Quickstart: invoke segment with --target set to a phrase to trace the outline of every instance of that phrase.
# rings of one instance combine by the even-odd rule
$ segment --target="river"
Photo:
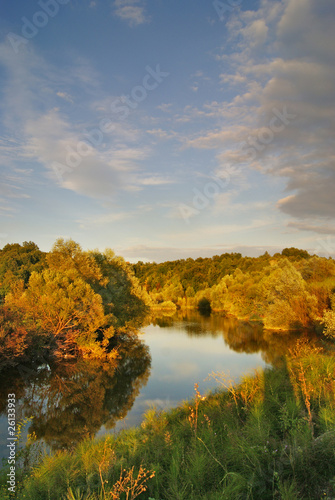
[[[2,374],[0,378],[0,457],[7,457],[8,427],[6,406],[8,393],[15,393],[17,422],[25,418],[32,418],[25,427],[25,434],[32,433],[51,450],[70,448],[87,436],[101,435],[107,432],[115,432],[141,423],[144,412],[153,407],[163,411],[194,397],[194,383],[199,384],[199,391],[203,394],[218,387],[218,383],[208,375],[213,372],[226,374],[227,380],[238,381],[243,375],[252,373],[255,369],[278,364],[290,345],[294,344],[299,334],[264,332],[260,324],[242,322],[216,314],[205,317],[194,311],[185,311],[174,315],[151,318],[138,337],[128,339],[120,353],[120,358],[113,363],[108,363],[98,360],[91,361],[65,362],[51,366],[45,364],[29,371],[15,369]]]

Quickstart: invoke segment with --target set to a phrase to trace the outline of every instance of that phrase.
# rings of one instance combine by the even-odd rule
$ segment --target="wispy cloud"
[[[334,224],[330,224],[326,225],[321,223],[320,225],[316,225],[310,224],[303,222],[290,221],[287,225],[290,227],[300,231],[304,231],[313,232],[320,234],[327,234],[325,235],[335,234],[335,226]]]
[[[3,178],[8,180],[6,192],[8,197],[23,196],[22,187],[8,181],[10,173],[28,160],[39,163],[43,168],[46,177],[63,188],[97,199],[115,196],[119,190],[141,189],[147,178],[147,184],[157,185],[168,181],[150,176],[141,178],[138,174],[140,168],[139,164],[147,158],[150,153],[148,146],[134,146],[134,142],[139,140],[139,132],[124,121],[113,123],[113,135],[105,133],[100,144],[95,144],[89,141],[89,132],[93,127],[72,118],[67,109],[57,107],[59,99],[72,102],[72,88],[80,89],[81,93],[87,96],[87,103],[96,101],[98,89],[101,96],[94,70],[90,73],[88,64],[82,60],[77,61],[72,70],[60,71],[56,77],[56,69],[48,64],[31,49],[24,56],[18,65],[8,53],[10,49],[3,44],[0,47],[0,61],[6,68],[9,75],[5,92],[6,98],[3,104],[3,125],[7,128],[8,138],[0,141],[0,159],[5,173]],[[92,111],[91,123],[98,124],[101,117],[100,112],[96,116]],[[60,84],[67,90],[58,91]],[[36,178],[37,172],[30,172]],[[92,87],[96,91],[91,95]],[[21,176],[21,183],[25,176]]]
[[[109,226],[116,222],[123,221],[129,218],[134,214],[131,212],[118,212],[120,213],[115,212],[115,213],[100,214],[84,218],[85,219],[80,219],[76,221],[79,225],[80,228],[85,229],[89,229],[93,227],[105,226]]]
[[[234,43],[237,50],[228,56],[226,52],[217,58],[226,70],[219,76],[223,85],[238,84],[239,94],[232,100],[196,108],[185,108],[184,115],[175,118],[186,123],[191,120],[211,120],[211,125],[198,133],[184,134],[182,138],[183,147],[222,151],[216,156],[222,165],[235,164],[262,171],[268,175],[286,179],[286,195],[276,203],[279,210],[295,219],[306,220],[306,227],[314,228],[314,218],[333,218],[335,213],[335,155],[333,139],[335,132],[335,53],[329,48],[334,46],[335,40],[333,26],[335,22],[335,12],[331,0],[321,2],[288,0],[284,2],[275,2],[263,0],[258,10],[233,12],[227,24],[230,41]],[[282,122],[284,126],[271,129],[271,124],[279,125],[278,113],[291,118]],[[311,26],[310,32],[305,26]]]
[[[59,91],[55,94],[59,97],[71,103],[73,103],[73,99],[72,98],[68,93]]]
[[[173,184],[177,181],[174,179],[168,178],[155,175],[156,176],[144,177],[139,179],[139,183],[145,186],[155,186],[162,185]]]
[[[113,4],[114,15],[118,17],[122,20],[126,22],[131,27],[150,22],[150,17],[146,15],[145,10],[145,6],[141,0],[115,0]]]

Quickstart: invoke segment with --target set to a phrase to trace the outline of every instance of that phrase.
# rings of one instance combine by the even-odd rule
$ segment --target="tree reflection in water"
[[[111,430],[118,420],[125,418],[141,389],[147,383],[150,374],[151,358],[148,347],[135,336],[123,338],[120,358],[113,361],[95,360],[80,360],[76,362],[64,362],[50,367],[43,365],[31,375],[23,379],[17,371],[3,373],[0,380],[0,411],[5,419],[8,390],[16,394],[18,419],[33,416],[29,432],[35,432],[38,439],[42,439],[54,450],[71,447],[85,437],[95,435],[102,426]],[[215,313],[206,318],[195,311],[180,311],[172,317],[148,317],[146,324],[158,325],[166,330],[168,336],[170,328],[173,333],[180,331],[181,337],[186,334],[191,337],[207,337],[222,338],[231,349],[240,353],[260,353],[264,361],[275,366],[279,365],[290,347],[294,347],[298,338],[307,335],[311,343],[317,341],[311,332],[276,332],[264,330],[261,324],[244,322]]]
[[[263,360],[268,364],[275,366],[279,366],[282,362],[289,349],[295,347],[297,340],[302,337],[308,337],[312,346],[318,342],[316,334],[309,330],[291,331],[275,331],[265,330],[260,322],[250,322],[237,320],[236,318],[218,313],[213,313],[209,316],[204,316],[193,310],[180,310],[172,317],[157,317],[151,322],[165,328],[174,327],[174,331],[179,326],[181,331],[186,331],[187,335],[193,337],[201,337],[206,336],[217,337],[222,336],[225,342],[230,348],[236,352],[245,353],[260,353]]]
[[[102,425],[111,430],[118,420],[124,418],[133,405],[134,401],[140,390],[147,383],[150,373],[151,360],[149,348],[135,336],[125,338],[119,351],[120,357],[112,361],[82,359],[75,362],[64,362],[54,365],[50,368],[46,365],[40,367],[35,375],[31,375],[24,381],[17,371],[11,374],[11,387],[17,398],[18,414],[20,418],[33,416],[32,424],[29,429],[29,433],[35,432],[37,439],[41,439],[54,450],[67,448],[71,447],[86,437],[95,435]],[[3,396],[1,407],[2,412],[6,412],[7,391]],[[1,376],[6,378],[6,383],[0,386],[8,386],[8,373]]]

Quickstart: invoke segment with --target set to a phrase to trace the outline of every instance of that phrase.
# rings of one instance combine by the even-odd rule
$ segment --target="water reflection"
[[[229,371],[237,380],[242,375],[265,363],[278,366],[290,347],[294,346],[299,337],[307,335],[312,342],[317,342],[310,332],[266,332],[259,323],[248,323],[218,314],[205,317],[194,311],[180,311],[172,316],[148,317],[144,335],[147,345],[136,337],[125,339],[120,352],[120,359],[110,362],[99,360],[81,360],[77,362],[64,362],[50,366],[44,365],[22,377],[18,370],[2,373],[0,377],[1,446],[5,450],[7,429],[6,405],[8,392],[15,393],[17,401],[17,419],[34,416],[29,432],[35,432],[38,439],[42,439],[54,450],[71,447],[85,437],[95,435],[102,427],[108,430],[119,426],[126,416],[131,425],[138,425],[150,402],[164,401],[174,405],[193,396],[193,383],[204,381],[211,371]],[[202,382],[203,390],[210,389],[210,383]]]
[[[189,337],[197,337],[210,336],[214,338],[222,336],[226,344],[233,350],[240,353],[260,353],[263,360],[268,364],[275,366],[279,365],[290,348],[294,347],[298,339],[302,337],[307,337],[312,344],[317,343],[317,336],[312,332],[307,330],[286,332],[284,331],[274,331],[264,330],[262,324],[258,322],[249,322],[237,320],[236,318],[224,316],[223,314],[213,313],[209,316],[203,315],[193,310],[180,310],[172,316],[158,316],[150,318],[150,322],[154,325],[158,325],[161,328],[171,328],[186,332]]]
[[[11,392],[16,393],[18,418],[34,416],[28,433],[35,432],[38,439],[42,439],[53,450],[68,448],[73,446],[85,437],[95,435],[102,425],[111,430],[119,418],[124,418],[133,405],[134,401],[142,386],[147,383],[150,373],[151,359],[148,347],[137,338],[127,338],[124,343],[120,352],[120,358],[111,362],[96,360],[83,360],[58,364],[50,367],[46,365],[39,367],[37,373],[31,374],[25,379],[17,372],[2,374],[1,387],[8,387],[8,380],[11,380]],[[1,395],[1,412],[6,414],[6,403],[8,390]]]

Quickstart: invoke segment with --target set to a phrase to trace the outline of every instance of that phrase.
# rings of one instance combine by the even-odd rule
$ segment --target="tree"
[[[22,319],[20,315],[6,307],[2,307],[0,310],[0,369],[15,366],[24,358],[27,350],[30,346],[32,342],[32,338],[28,331],[22,323]]]
[[[307,259],[311,257],[311,255],[305,250],[298,249],[293,247],[289,247],[291,248],[287,248],[283,249],[282,254],[282,256],[287,257],[291,257],[297,259]]]
[[[41,271],[45,265],[45,255],[34,242],[25,242],[21,245],[17,243],[5,245],[0,251],[0,299],[6,295],[17,282],[23,281],[24,285],[27,286],[31,273],[34,271]]]
[[[331,310],[329,310],[325,311],[323,317],[322,322],[325,326],[324,331],[323,333],[327,336],[332,338],[335,339],[335,293],[333,293],[331,297]]]
[[[147,312],[148,295],[141,287],[130,266],[122,257],[117,257],[112,249],[107,249],[102,253],[97,250],[91,251],[83,251],[79,244],[71,240],[58,239],[47,257],[49,268],[63,272],[70,270],[75,273],[95,291],[101,298],[108,326],[119,327],[134,323]]]
[[[107,249],[103,254],[97,251],[83,251],[79,244],[71,240],[58,239],[46,259],[47,267],[39,272],[33,271],[26,285],[23,279],[15,281],[5,299],[6,308],[21,318],[22,325],[32,333],[35,340],[43,338],[57,354],[76,354],[100,356],[103,354],[102,347],[106,347],[113,336],[118,332],[123,334],[129,331],[147,312],[148,295],[140,286],[129,265],[121,258],[116,256],[112,250]],[[6,334],[6,339],[0,339],[4,353],[8,351],[10,337]],[[22,339],[17,337],[21,352],[25,345]],[[16,336],[11,332],[12,341]],[[33,250],[30,243],[26,245]]]
[[[33,272],[29,280],[28,288],[20,294],[9,293],[6,297],[5,302],[7,306],[13,309],[20,310],[24,318],[24,322],[35,326],[40,333],[46,336],[50,335],[59,347],[63,347],[69,343],[73,346],[86,347],[95,342],[98,329],[104,326],[106,322],[101,297],[81,278],[72,270],[55,271],[49,268],[40,273]]]
[[[335,312],[330,310],[324,312],[323,321],[324,326],[325,324],[325,328],[323,333],[327,336],[332,338],[335,339]]]
[[[63,238],[59,238],[54,244],[50,253],[45,257],[49,268],[61,272],[71,270],[76,273],[86,282],[92,285],[100,284],[101,285],[106,285],[107,281],[103,276],[102,270],[101,270],[92,253],[83,251],[80,245],[71,239],[65,241]]]
[[[307,326],[311,324],[317,313],[317,299],[308,292],[306,284],[301,275],[286,258],[279,261],[269,268],[269,274],[262,279],[259,286],[262,288],[265,305],[265,310],[264,325],[268,328],[274,328],[289,329],[295,326]]]
[[[93,257],[102,275],[102,280],[92,285],[94,290],[102,297],[105,312],[112,320],[111,324],[116,327],[125,326],[137,326],[139,323],[149,311],[149,297],[146,291],[141,287],[130,266],[122,257],[117,257],[111,249],[107,249],[102,253],[95,251],[89,253],[90,257]]]

